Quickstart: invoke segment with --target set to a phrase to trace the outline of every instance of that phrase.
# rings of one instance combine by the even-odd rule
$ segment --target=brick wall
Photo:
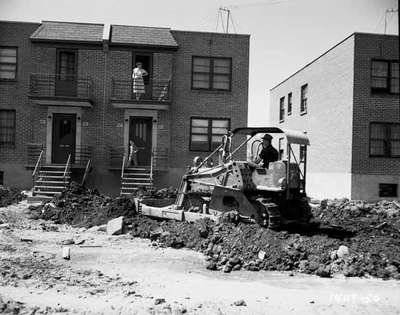
[[[206,152],[189,152],[190,124],[190,117],[195,116],[202,117],[231,118],[231,128],[247,126],[248,104],[249,43],[249,35],[239,35],[175,31],[171,32],[180,46],[175,57],[175,64],[173,76],[173,102],[170,113],[171,120],[171,138],[173,142],[171,149],[171,167],[183,169],[190,163],[196,155],[206,156]],[[192,60],[192,55],[216,57],[232,57],[232,88],[230,92],[195,90],[191,90]],[[245,158],[245,154],[243,149],[241,157]]]
[[[378,122],[400,122],[400,100],[399,95],[371,94],[371,59],[399,60],[399,37],[390,35],[356,34],[355,47],[355,61],[354,65],[355,69],[354,92],[353,129],[353,149],[352,172],[356,174],[364,174],[391,175],[396,172],[400,175],[400,158],[373,158],[369,157],[369,126],[371,121]]]
[[[271,124],[280,127],[302,131],[306,131],[311,144],[308,150],[308,181],[307,188],[311,196],[332,196],[341,197],[350,195],[351,181],[352,123],[353,75],[353,67],[354,35],[346,39],[270,91],[270,114]],[[301,86],[308,83],[308,108],[306,114],[301,115],[300,108]],[[279,123],[279,102],[281,97],[285,97],[285,113],[284,122]],[[290,91],[292,95],[292,114],[287,116],[287,98]],[[274,145],[278,146],[277,138]]]

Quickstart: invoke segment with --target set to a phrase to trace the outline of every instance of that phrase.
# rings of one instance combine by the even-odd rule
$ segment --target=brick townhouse
[[[344,197],[356,199],[400,198],[400,116],[399,93],[399,37],[392,35],[354,33],[277,85],[270,90],[270,118],[273,123],[283,128],[296,129],[307,132],[311,143],[307,154],[308,160],[308,175],[307,184],[308,194],[317,198],[336,197]],[[277,147],[284,148],[283,141],[275,138]]]
[[[152,178],[156,186],[177,185],[187,166],[196,155],[205,156],[218,145],[222,134],[233,128],[247,125],[249,50],[249,35],[226,34],[172,30],[167,28],[59,22],[32,23],[0,21],[0,184],[24,188],[32,187],[32,178],[43,182],[41,192],[57,190],[49,188],[57,185],[59,178],[80,180],[91,171],[87,177],[87,185],[112,194],[120,194],[121,184],[124,192],[128,192],[141,180],[145,186]],[[129,145],[131,139],[137,147],[137,166],[128,165]],[[132,78],[132,72],[139,61],[148,74],[136,82]],[[137,174],[136,179],[132,179],[120,180],[130,171]]]

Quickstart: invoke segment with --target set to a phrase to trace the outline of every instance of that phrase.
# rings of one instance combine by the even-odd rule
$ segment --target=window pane
[[[395,124],[397,125],[391,125],[390,128],[391,129],[390,132],[391,137],[389,137],[393,140],[400,140],[400,123],[399,125]]]
[[[16,63],[16,56],[0,56],[0,63]]]
[[[12,145],[15,144],[15,111],[13,110],[0,110],[0,144],[8,144]]]
[[[370,155],[384,155],[384,141],[382,140],[371,140],[370,143]]]
[[[400,83],[398,78],[392,78],[391,81],[390,92],[393,93],[399,93],[400,87]]]
[[[230,86],[229,85],[229,80],[228,80],[224,82],[215,82],[214,80],[213,85],[213,89],[225,90],[229,90]]]
[[[399,64],[398,62],[394,62],[392,63],[391,64],[391,77],[394,78],[399,78]]]
[[[388,63],[384,61],[373,61],[372,64],[372,76],[381,76],[385,77],[388,76]]]
[[[15,79],[16,77],[16,73],[14,72],[4,71],[0,71],[0,79]]]
[[[385,139],[385,125],[381,124],[371,124],[371,139]]]
[[[192,126],[195,127],[208,127],[208,120],[204,119],[192,119]]]
[[[390,145],[391,151],[391,156],[400,156],[400,141],[391,141]]]
[[[0,56],[16,57],[17,53],[17,49],[15,48],[0,48]]]
[[[192,127],[192,133],[200,133],[207,134],[208,132],[208,128],[206,127]]]
[[[193,76],[193,87],[196,88],[204,88],[208,89],[210,84],[209,83],[209,76],[208,74],[204,74],[194,73]]]
[[[8,64],[0,64],[0,72],[6,71],[15,72],[16,68],[16,65]]]
[[[214,127],[212,129],[212,133],[213,135],[217,134],[219,135],[223,135],[227,134],[228,130],[228,128]]]
[[[192,141],[199,142],[208,142],[208,136],[206,135],[192,135]]]
[[[196,72],[210,72],[210,59],[208,58],[201,58],[195,57],[197,58],[193,58],[193,71]]]
[[[230,68],[231,60],[229,59],[214,59],[214,73],[223,74],[230,74]]]
[[[212,138],[212,142],[214,143],[218,143],[218,145],[220,144],[222,139],[222,135],[213,135]]]
[[[372,78],[372,87],[375,88],[387,88],[387,79],[385,78]]]
[[[227,120],[213,120],[212,122],[212,126],[215,127],[223,127],[228,128],[229,126],[229,121]]]

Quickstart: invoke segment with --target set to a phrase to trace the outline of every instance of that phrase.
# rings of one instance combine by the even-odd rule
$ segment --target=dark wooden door
[[[138,148],[137,157],[139,167],[140,166],[149,166],[151,162],[152,144],[152,117],[130,117],[130,125],[129,140],[132,140]]]
[[[55,84],[55,96],[77,96],[77,78],[76,74],[77,70],[76,57],[76,51],[71,51],[59,50],[57,54],[57,68]]]
[[[76,114],[53,114],[53,118],[52,149],[52,163],[66,163],[68,158],[69,154],[71,154],[71,163],[73,163],[75,157],[76,125]]]

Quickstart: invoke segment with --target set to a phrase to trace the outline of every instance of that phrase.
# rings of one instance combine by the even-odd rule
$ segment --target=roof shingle
[[[118,44],[123,44],[143,46],[153,46],[173,48],[179,47],[171,32],[169,28],[144,27],[140,26],[113,25],[111,27],[112,32],[111,35],[111,43]]]
[[[62,41],[97,42],[102,42],[103,28],[103,24],[89,24],[81,23],[59,22],[55,22],[43,21],[41,26],[31,35],[31,39],[36,40]]]

